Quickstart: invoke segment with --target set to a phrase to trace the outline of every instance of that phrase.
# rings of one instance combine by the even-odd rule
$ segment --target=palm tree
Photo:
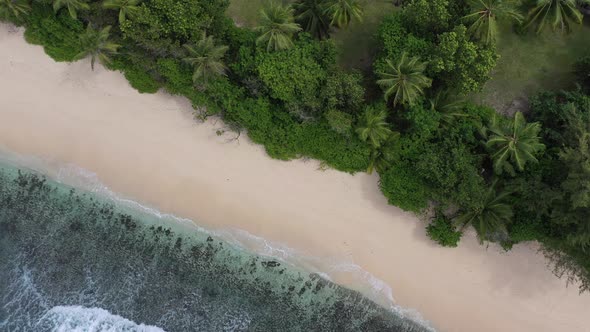
[[[31,8],[27,0],[0,0],[0,18],[8,19],[11,15],[19,19],[21,15],[27,15]]]
[[[525,165],[528,161],[537,162],[535,154],[544,149],[544,145],[540,141],[539,133],[541,129],[540,123],[531,123],[527,124],[522,112],[517,112],[512,120],[507,123],[503,123],[498,120],[498,117],[494,116],[491,125],[486,129],[493,134],[487,138],[486,146],[493,151],[491,157],[494,163],[494,169],[497,174],[501,174],[505,168],[509,173],[514,174],[514,164],[519,171],[523,171]]]
[[[455,225],[462,230],[469,225],[473,226],[477,232],[480,243],[489,238],[494,233],[501,232],[507,234],[506,224],[510,223],[513,215],[512,207],[507,200],[511,193],[506,191],[496,192],[495,187],[496,181],[488,189],[480,206],[461,212],[454,220]]]
[[[361,6],[357,0],[329,0],[328,5],[325,10],[326,14],[330,16],[331,20],[330,25],[340,28],[345,28],[349,25],[352,20],[362,22],[363,11]]]
[[[274,2],[271,2],[268,7],[263,8],[261,11],[260,26],[256,27],[256,30],[262,34],[257,38],[256,43],[260,45],[265,43],[267,51],[275,50],[274,51],[291,48],[293,46],[292,35],[301,30],[301,27],[296,23],[294,23],[293,10],[289,7],[283,6]]]
[[[77,11],[82,10],[89,10],[90,8],[88,4],[83,0],[53,0],[53,6],[54,12],[58,12],[61,8],[66,7],[70,15],[73,19],[77,19]]]
[[[454,93],[448,90],[441,90],[436,93],[436,95],[428,101],[430,101],[431,110],[441,114],[441,124],[446,127],[451,125],[460,118],[466,118],[471,116],[464,111],[466,102],[465,98],[461,97]]]
[[[525,28],[536,24],[536,33],[539,33],[549,24],[553,30],[558,30],[563,33],[565,32],[569,32],[571,23],[582,24],[583,16],[577,7],[577,0],[536,0],[532,3],[532,7],[529,11],[526,23]]]
[[[392,133],[392,132],[388,127],[386,120],[387,116],[387,111],[383,108],[368,107],[365,112],[360,124],[357,128],[356,131],[362,141],[369,141],[374,149],[379,148],[381,144],[387,140]]]
[[[394,97],[393,104],[397,105],[398,103],[412,105],[418,97],[424,93],[423,89],[431,86],[432,80],[423,74],[426,68],[426,63],[420,62],[418,57],[409,57],[405,51],[395,64],[388,59],[386,60],[387,66],[387,71],[378,73],[381,79],[376,82],[385,92],[385,99],[388,100],[393,95]]]
[[[229,47],[224,45],[218,46],[216,45],[212,36],[207,36],[203,33],[202,38],[194,45],[183,45],[190,55],[182,60],[194,67],[194,71],[192,79],[195,84],[201,82],[206,85],[210,77],[217,75],[225,75],[227,68],[222,60]]]
[[[299,0],[292,5],[294,9],[296,21],[302,26],[304,31],[308,32],[317,39],[326,39],[329,35],[329,19],[325,13],[325,0]]]
[[[103,3],[103,7],[107,9],[118,10],[119,12],[119,23],[124,22],[128,16],[132,16],[137,12],[139,3],[142,1],[140,0],[105,0]]]
[[[496,41],[498,28],[497,25],[497,20],[511,20],[519,22],[521,21],[523,17],[516,9],[516,5],[513,0],[471,0],[473,12],[463,17],[466,21],[471,22],[468,32],[476,38],[489,45]]]
[[[392,162],[395,157],[394,148],[393,146],[400,137],[400,133],[393,131],[389,135],[384,141],[379,148],[373,147],[371,153],[370,162],[367,171],[368,174],[372,174],[373,170],[377,170],[381,174],[387,170],[392,164]]]
[[[90,56],[91,58],[91,67],[93,71],[96,58],[104,65],[105,65],[111,62],[110,56],[116,54],[120,45],[109,41],[109,33],[112,26],[107,26],[101,30],[96,30],[92,28],[89,23],[86,30],[80,37],[80,39],[83,50],[75,58],[81,59]]]

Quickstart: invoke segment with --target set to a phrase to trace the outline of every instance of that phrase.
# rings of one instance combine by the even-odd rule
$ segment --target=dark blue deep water
[[[52,182],[37,174],[5,166],[0,168],[0,331],[270,331],[426,331],[420,325],[378,305],[358,293],[336,285],[320,277],[271,258],[254,255],[202,232],[184,231],[160,220],[116,204],[111,201]]]

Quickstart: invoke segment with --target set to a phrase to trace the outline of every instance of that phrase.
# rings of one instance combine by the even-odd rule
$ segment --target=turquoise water
[[[339,286],[314,273],[310,273],[279,260],[250,253],[209,234],[121,205],[111,200],[59,184],[35,173],[7,166],[0,167],[0,331],[427,331],[424,327],[376,304],[359,293]]]

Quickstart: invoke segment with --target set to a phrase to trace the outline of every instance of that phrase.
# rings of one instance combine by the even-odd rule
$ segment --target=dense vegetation
[[[575,0],[518,1],[504,0],[398,0],[402,7],[384,18],[378,32],[379,48],[370,72],[347,71],[337,64],[339,49],[330,37],[336,31],[363,20],[363,8],[357,0],[297,0],[290,6],[272,2],[260,12],[259,26],[254,29],[237,27],[225,14],[229,1],[145,0],[56,0],[50,1],[0,0],[0,17],[25,27],[27,41],[41,45],[57,61],[73,61],[87,56],[123,73],[133,87],[143,93],[153,93],[160,89],[189,98],[201,116],[219,115],[236,130],[246,130],[252,141],[264,145],[269,156],[286,160],[305,156],[319,159],[326,165],[345,172],[378,171],[381,190],[390,203],[418,214],[434,206],[435,216],[426,233],[442,245],[455,247],[465,226],[473,226],[480,241],[495,241],[507,248],[520,241],[539,240],[546,254],[553,260],[556,273],[580,282],[580,291],[590,290],[590,125],[590,57],[583,58],[573,65],[580,87],[570,92],[545,92],[531,98],[530,112],[499,116],[492,108],[467,102],[472,94],[482,90],[498,60],[496,45],[499,24],[512,25],[516,34],[549,33],[550,28],[564,34],[583,21]]]

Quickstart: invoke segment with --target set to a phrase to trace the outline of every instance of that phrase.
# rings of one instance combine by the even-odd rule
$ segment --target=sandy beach
[[[377,177],[364,174],[351,175],[331,170],[320,171],[318,162],[297,160],[288,162],[269,159],[262,147],[252,144],[244,134],[236,141],[232,132],[218,136],[215,131],[224,129],[222,122],[214,118],[202,124],[194,120],[190,105],[186,100],[161,92],[154,95],[141,95],[131,88],[121,74],[107,71],[99,66],[92,72],[88,61],[73,63],[55,63],[38,47],[26,43],[21,32],[10,32],[6,24],[0,27],[0,149],[40,157],[55,165],[76,165],[92,172],[113,191],[163,211],[194,220],[203,227],[216,230],[240,229],[290,248],[299,253],[320,258],[312,268],[327,272],[337,282],[363,291],[368,288],[366,281],[334,268],[334,262],[354,263],[389,285],[397,305],[418,311],[440,331],[590,331],[590,294],[579,295],[576,286],[568,287],[551,273],[534,243],[517,246],[508,253],[494,245],[480,246],[472,234],[465,235],[457,249],[440,248],[426,237],[423,221],[388,204],[379,191]]]

